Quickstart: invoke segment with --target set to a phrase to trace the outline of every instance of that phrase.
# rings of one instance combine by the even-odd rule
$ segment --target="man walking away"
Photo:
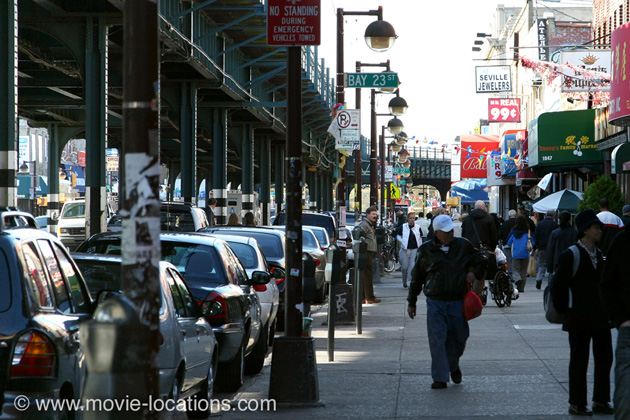
[[[407,284],[408,280],[411,281],[411,275],[416,259],[417,251],[420,245],[422,244],[419,226],[415,224],[415,213],[409,212],[407,218],[407,222],[396,229],[396,238],[402,244],[399,253],[402,275],[403,287],[408,288]]]
[[[612,242],[606,261],[600,286],[601,296],[609,318],[618,330],[617,344],[615,352],[615,381],[614,406],[616,419],[630,419],[630,279],[627,275],[630,271],[630,261],[628,257],[630,249],[630,227],[626,227],[623,232],[617,235]]]
[[[556,271],[560,254],[565,250],[576,243],[577,239],[577,232],[571,225],[571,213],[564,211],[559,214],[559,227],[551,233],[547,247],[547,270],[550,274],[550,275]]]
[[[374,274],[373,269],[373,262],[377,252],[377,244],[375,234],[376,221],[378,217],[377,208],[371,205],[366,211],[366,215],[359,225],[366,240],[367,248],[366,268],[361,271],[361,278],[363,287],[364,295],[363,303],[374,304],[382,301],[374,296],[373,283],[373,278]]]
[[[430,221],[424,217],[424,213],[423,212],[419,212],[418,214],[418,218],[416,222],[421,230],[421,236],[425,239],[428,235],[429,227],[430,225]]]
[[[413,319],[416,315],[416,306],[417,298],[421,291],[425,293],[427,305],[427,329],[431,355],[432,389],[446,389],[449,376],[455,384],[461,383],[462,375],[459,364],[459,359],[463,354],[469,334],[469,326],[462,312],[463,294],[467,292],[467,284],[475,284],[475,291],[480,294],[487,267],[487,258],[466,239],[453,237],[454,224],[449,215],[440,215],[435,217],[433,223],[435,238],[423,245],[419,251],[408,294],[408,315]]]
[[[462,236],[467,239],[476,247],[483,243],[490,251],[494,251],[498,242],[498,235],[496,225],[494,219],[488,213],[484,202],[480,200],[475,203],[475,209],[470,212],[469,216],[465,218],[462,224]]]
[[[616,215],[609,211],[609,202],[607,198],[602,198],[599,202],[599,206],[600,212],[596,215],[603,224],[603,230],[601,241],[599,242],[599,246],[605,258],[615,236],[624,228],[624,222]]]
[[[214,214],[214,210],[218,201],[214,198],[210,198],[207,205],[205,209],[209,224],[209,226],[216,226],[216,219]]]
[[[547,271],[547,248],[549,240],[551,234],[558,226],[554,219],[557,211],[549,209],[546,213],[546,217],[537,224],[534,234],[534,248],[537,266],[536,288],[541,291],[542,281]]]
[[[504,221],[499,231],[499,239],[502,241],[504,254],[506,255],[506,259],[508,264],[508,273],[511,277],[512,273],[512,247],[507,245],[507,244],[510,233],[512,229],[516,223],[517,212],[511,208],[508,213],[508,219]]]
[[[630,205],[624,205],[622,209],[622,214],[621,218],[623,223],[626,228],[630,228]]]

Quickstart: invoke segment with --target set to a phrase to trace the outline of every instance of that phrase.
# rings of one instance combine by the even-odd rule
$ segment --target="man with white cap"
[[[469,333],[468,323],[462,312],[463,296],[468,290],[467,284],[474,284],[474,291],[481,294],[488,262],[486,257],[471,244],[467,239],[454,237],[454,223],[449,215],[439,215],[433,220],[434,238],[420,247],[408,294],[408,315],[413,319],[416,315],[416,304],[418,295],[424,290],[427,304],[427,330],[432,360],[431,371],[433,380],[432,389],[446,389],[449,376],[455,384],[461,383],[462,375],[459,364],[459,359],[463,354]]]

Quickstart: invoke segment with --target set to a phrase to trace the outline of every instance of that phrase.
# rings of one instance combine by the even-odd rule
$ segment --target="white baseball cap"
[[[449,232],[453,230],[455,226],[452,219],[449,215],[439,215],[433,219],[433,227],[435,231]]]

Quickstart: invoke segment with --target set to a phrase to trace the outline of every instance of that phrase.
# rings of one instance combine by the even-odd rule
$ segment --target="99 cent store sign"
[[[320,4],[321,0],[267,0],[267,45],[286,45],[290,46],[294,45],[298,46],[307,45],[320,45],[321,9]]]
[[[489,103],[488,121],[491,122],[507,123],[512,122],[521,122],[520,111],[520,98],[491,98],[488,103]]]

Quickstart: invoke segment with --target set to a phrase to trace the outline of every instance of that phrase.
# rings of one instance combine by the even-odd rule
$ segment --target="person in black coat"
[[[556,310],[565,315],[563,330],[568,332],[570,347],[569,376],[569,413],[576,415],[592,415],[593,412],[607,414],[613,414],[613,409],[610,403],[610,372],[613,360],[612,340],[610,328],[599,290],[599,280],[604,266],[602,253],[595,244],[601,240],[603,224],[592,209],[587,209],[578,214],[576,218],[578,233],[579,266],[575,276],[573,276],[574,253],[569,249],[561,253],[555,278],[551,285],[551,294]],[[593,344],[594,370],[594,388],[592,411],[587,407],[587,375],[591,340]]]
[[[577,239],[577,232],[571,225],[571,213],[564,211],[559,214],[559,227],[551,233],[547,247],[547,271],[551,274],[554,272],[558,264],[560,253],[576,243]]]
[[[615,384],[614,403],[616,416],[620,419],[630,419],[630,280],[627,275],[630,271],[630,228],[627,224],[625,229],[614,238],[608,253],[600,286],[601,295],[610,320],[618,330],[617,344],[615,356]]]
[[[486,210],[485,204],[482,200],[475,202],[475,209],[471,211],[469,215],[465,218],[462,224],[462,236],[470,241],[475,247],[479,247],[480,243],[485,245],[492,253],[498,244],[498,234],[496,225],[492,216],[490,216]]]
[[[534,249],[537,266],[536,284],[536,288],[540,290],[542,285],[542,281],[547,272],[547,249],[551,233],[559,226],[554,219],[556,212],[555,210],[548,210],[546,213],[546,217],[537,224],[533,235],[535,242]]]

